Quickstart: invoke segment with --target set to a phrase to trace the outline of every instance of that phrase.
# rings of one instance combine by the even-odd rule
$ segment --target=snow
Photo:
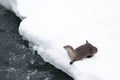
[[[33,0],[35,1],[29,0],[13,0],[13,3],[6,7],[12,6],[13,8],[12,10],[22,19],[23,19],[19,27],[19,32],[23,37],[25,39],[29,41],[30,42],[30,46],[33,47],[33,50],[37,50],[40,56],[47,62],[48,62],[53,65],[57,68],[60,69],[72,77],[76,80],[120,80],[119,73],[120,75],[120,49],[119,51],[120,43],[120,7],[119,3],[120,4],[119,0],[73,0]],[[85,40],[87,40],[99,49],[97,53],[93,58],[89,59],[85,59],[81,61],[78,61],[71,65],[69,64],[70,60],[68,56],[66,51],[64,50],[63,46],[68,45],[68,44],[73,46],[74,48],[79,46],[85,43]],[[7,5],[2,3],[1,2],[7,1],[5,0],[0,0],[0,3],[3,5]],[[16,5],[16,8],[14,7],[14,1]],[[21,18],[22,17],[27,17],[25,18]],[[10,2],[9,0],[8,5]]]

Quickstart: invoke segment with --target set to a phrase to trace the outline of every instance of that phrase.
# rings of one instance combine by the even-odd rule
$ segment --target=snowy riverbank
[[[23,2],[19,0],[17,0],[17,6],[15,9],[13,5],[12,11],[13,10],[18,16],[24,15],[25,19],[21,22],[19,29],[20,34],[26,39],[30,42],[33,49],[38,51],[38,52],[44,60],[48,62],[65,72],[76,80],[119,80],[120,68],[119,70],[120,65],[118,62],[120,58],[120,53],[119,49],[120,45],[120,34],[119,29],[120,23],[120,10],[119,1],[115,0],[109,0],[111,1],[105,0],[97,1],[93,0],[91,1],[87,0],[83,1],[75,0],[77,1],[67,0],[53,0],[49,1],[49,0],[44,1],[36,0],[34,2],[31,0],[26,0]],[[75,47],[80,46],[78,45],[84,44],[86,39],[91,43],[98,47],[98,52],[94,57],[90,59],[86,59],[82,61],[75,62],[73,65],[69,65],[69,59],[66,52],[63,48],[63,46],[69,44]],[[12,4],[9,5],[12,6]]]

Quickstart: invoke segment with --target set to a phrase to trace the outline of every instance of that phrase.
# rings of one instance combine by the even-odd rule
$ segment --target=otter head
[[[68,50],[73,50],[73,47],[69,45],[67,45],[63,47],[65,50],[70,51]]]
[[[86,44],[89,48],[90,53],[93,54],[97,53],[98,49],[94,46],[91,44],[86,40]]]
[[[75,51],[72,46],[68,45],[67,45],[63,47],[67,52],[68,54],[72,56],[72,53],[73,55]]]
[[[63,47],[67,52],[68,55],[71,60],[73,60],[75,56],[75,51],[72,46],[68,45],[67,45]]]

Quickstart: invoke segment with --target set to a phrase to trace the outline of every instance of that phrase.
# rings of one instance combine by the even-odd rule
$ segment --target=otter
[[[70,65],[74,63],[76,61],[81,60],[85,58],[89,58],[93,57],[94,54],[97,53],[98,49],[94,46],[91,44],[86,40],[86,44],[82,45],[75,49],[71,46],[69,45],[64,46],[63,48],[66,50],[69,57],[71,59],[70,64]]]

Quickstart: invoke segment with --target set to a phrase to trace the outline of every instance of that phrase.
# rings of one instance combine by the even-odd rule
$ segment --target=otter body
[[[84,59],[85,58],[90,58],[99,50],[91,44],[86,40],[86,44],[82,45],[75,49],[71,46],[69,45],[64,46],[64,48],[67,52],[69,57],[70,57],[71,61],[70,64],[73,64],[73,62]]]

